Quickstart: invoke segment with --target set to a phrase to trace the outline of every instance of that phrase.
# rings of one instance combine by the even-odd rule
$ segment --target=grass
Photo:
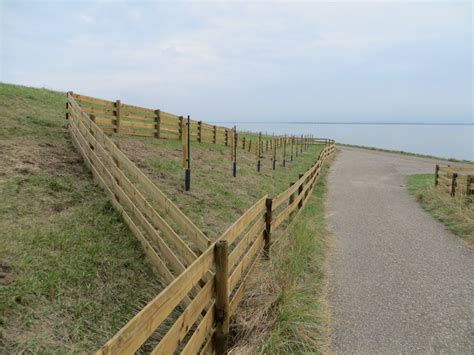
[[[264,262],[251,280],[250,292],[240,307],[233,325],[234,335],[234,346],[232,353],[266,353],[270,354],[297,353],[321,353],[328,349],[327,336],[328,317],[324,299],[326,276],[324,264],[325,260],[326,242],[328,234],[325,223],[324,203],[326,187],[325,180],[327,169],[325,164],[320,178],[305,207],[289,226],[288,230],[278,238],[272,246],[270,262]]]
[[[0,353],[83,352],[95,349],[106,340],[160,290],[161,281],[144,259],[141,248],[115,212],[101,190],[92,184],[91,176],[70,142],[64,119],[65,96],[61,93],[4,84],[0,84],[0,156],[0,255],[0,270],[8,275],[0,286]]]
[[[392,150],[373,147],[361,146],[360,145],[344,144],[338,143],[338,145],[343,146],[349,147],[360,148],[369,150],[385,152],[398,154],[417,157],[448,161],[455,162],[470,164],[474,164],[474,161],[460,159],[452,158],[444,158],[435,156],[416,153],[408,152],[400,150]]]
[[[256,161],[255,154],[245,152],[239,147],[237,161],[237,178],[232,178],[230,152],[228,147],[204,143],[191,142],[191,191],[183,193],[183,170],[181,164],[180,142],[173,140],[159,140],[152,138],[113,136],[114,140],[118,142],[121,148],[189,217],[200,228],[211,238],[215,239],[223,233],[225,229],[258,200],[266,194],[274,196],[288,188],[289,183],[298,180],[298,174],[304,172],[313,164],[323,147],[322,145],[313,146],[287,164],[286,168],[281,167],[281,156],[275,171],[271,169],[270,152],[265,154],[261,164],[261,173],[256,172]]]
[[[420,174],[407,177],[407,187],[409,192],[417,198],[423,208],[431,214],[435,218],[443,223],[449,231],[458,236],[470,247],[474,249],[474,201],[468,202],[465,196],[461,195],[454,197],[434,187],[434,175],[430,174]]]
[[[0,196],[0,272],[7,275],[0,280],[0,353],[52,353],[89,352],[101,346],[163,287],[160,277],[154,273],[144,257],[141,247],[113,209],[101,189],[94,185],[91,176],[71,143],[65,120],[65,94],[51,91],[0,83]],[[284,169],[280,167],[273,173],[267,154],[262,164],[262,173],[256,173],[254,155],[239,151],[238,176],[234,180],[230,175],[230,153],[228,148],[206,144],[193,144],[192,157],[192,192],[182,192],[181,152],[177,141],[126,137],[113,135],[121,147],[189,217],[211,237],[216,237],[250,206],[266,193],[274,195],[283,190],[314,162],[321,147],[312,147]]]

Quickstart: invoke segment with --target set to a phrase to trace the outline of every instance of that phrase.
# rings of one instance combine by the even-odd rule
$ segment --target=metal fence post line
[[[233,156],[232,173],[233,177],[236,177],[237,161],[236,162],[237,153],[238,135],[237,136],[236,126],[234,126],[233,133],[234,137],[233,138]]]
[[[185,169],[184,172],[184,191],[189,191],[190,189],[190,117],[188,114],[186,125],[183,125],[182,137],[183,145],[183,156],[184,160],[183,161]]]

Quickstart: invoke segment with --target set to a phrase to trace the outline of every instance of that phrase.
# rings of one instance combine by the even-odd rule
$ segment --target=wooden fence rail
[[[448,193],[452,196],[454,196],[459,193],[465,196],[469,199],[471,195],[474,195],[474,167],[469,167],[451,166],[449,165],[445,166],[435,165],[435,186],[441,190]]]
[[[144,346],[154,354],[226,352],[230,316],[236,312],[238,304],[243,298],[247,281],[262,254],[268,257],[275,230],[283,231],[295,214],[304,207],[315,185],[324,161],[335,152],[334,141],[324,140],[325,147],[313,164],[299,179],[286,190],[273,199],[263,196],[223,233],[219,239],[212,243],[198,227],[137,167],[126,156],[106,134],[105,122],[113,131],[140,132],[151,130],[148,121],[153,122],[152,135],[167,134],[163,123],[171,118],[177,120],[176,136],[193,136],[193,131],[184,119],[158,110],[150,110],[124,104],[119,101],[110,102],[89,97],[68,93],[67,98],[69,129],[73,142],[98,183],[103,187],[113,205],[140,243],[151,263],[169,285],[149,303],[96,353],[101,354],[132,354]],[[296,146],[296,152],[312,144],[321,144],[321,140],[310,137],[277,137],[269,140],[270,149],[265,149],[260,135],[259,140],[253,143],[256,155],[259,160],[267,150],[274,157],[276,147]],[[225,133],[224,143],[232,146],[232,160],[236,160],[236,149],[240,146],[234,129]],[[195,135],[197,139],[204,140],[207,125],[199,121]],[[154,343],[149,339],[156,333],[162,334],[160,340]],[[223,130],[211,125],[215,142],[217,133]],[[90,104],[85,110],[77,101]],[[127,124],[132,117],[134,124]]]
[[[334,153],[335,145],[331,144],[323,150],[311,168],[285,191],[272,200],[265,195],[249,209],[223,233],[221,237],[215,242],[188,268],[129,322],[96,353],[101,354],[130,354],[138,350],[157,329],[187,295],[191,301],[174,320],[172,324],[153,350],[152,354],[167,354],[176,352],[206,354],[215,352],[219,354],[225,353],[229,329],[229,317],[236,313],[238,304],[242,300],[249,277],[252,273],[262,252],[266,251],[265,256],[270,251],[271,235],[280,227],[284,221],[292,218],[292,213],[301,210],[308,200],[320,173],[323,162]],[[285,202],[289,202],[279,214],[272,218],[272,212],[283,206]],[[191,290],[199,284],[204,284],[197,294],[192,295]],[[203,278],[206,274],[211,276],[206,282]]]

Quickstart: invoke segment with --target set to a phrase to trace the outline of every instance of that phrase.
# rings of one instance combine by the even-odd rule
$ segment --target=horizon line
[[[456,122],[452,123],[448,122],[367,122],[361,121],[345,122],[339,121],[335,122],[325,121],[314,121],[310,122],[306,121],[269,121],[247,122],[225,121],[209,121],[213,123],[226,124],[305,124],[312,125],[310,124],[340,125],[399,125],[440,125],[444,126],[448,125],[457,126],[470,126],[474,125],[474,123],[464,122]]]

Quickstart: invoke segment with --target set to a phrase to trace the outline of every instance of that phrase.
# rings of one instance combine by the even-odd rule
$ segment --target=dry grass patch
[[[276,239],[271,250],[271,257],[269,261],[262,260],[251,280],[248,290],[232,322],[233,348],[231,353],[322,353],[328,349],[328,336],[327,332],[328,320],[327,308],[324,301],[326,276],[324,266],[327,232],[325,226],[324,211],[325,179],[327,167],[325,166],[313,193],[305,207],[289,226],[288,230]]]
[[[474,195],[468,199],[464,194],[459,194],[455,197],[451,197],[449,194],[434,187],[434,175],[430,174],[421,174],[407,177],[407,187],[410,193],[415,196],[423,208],[431,214],[435,218],[443,223],[449,231],[463,239],[470,248],[474,248]]]

